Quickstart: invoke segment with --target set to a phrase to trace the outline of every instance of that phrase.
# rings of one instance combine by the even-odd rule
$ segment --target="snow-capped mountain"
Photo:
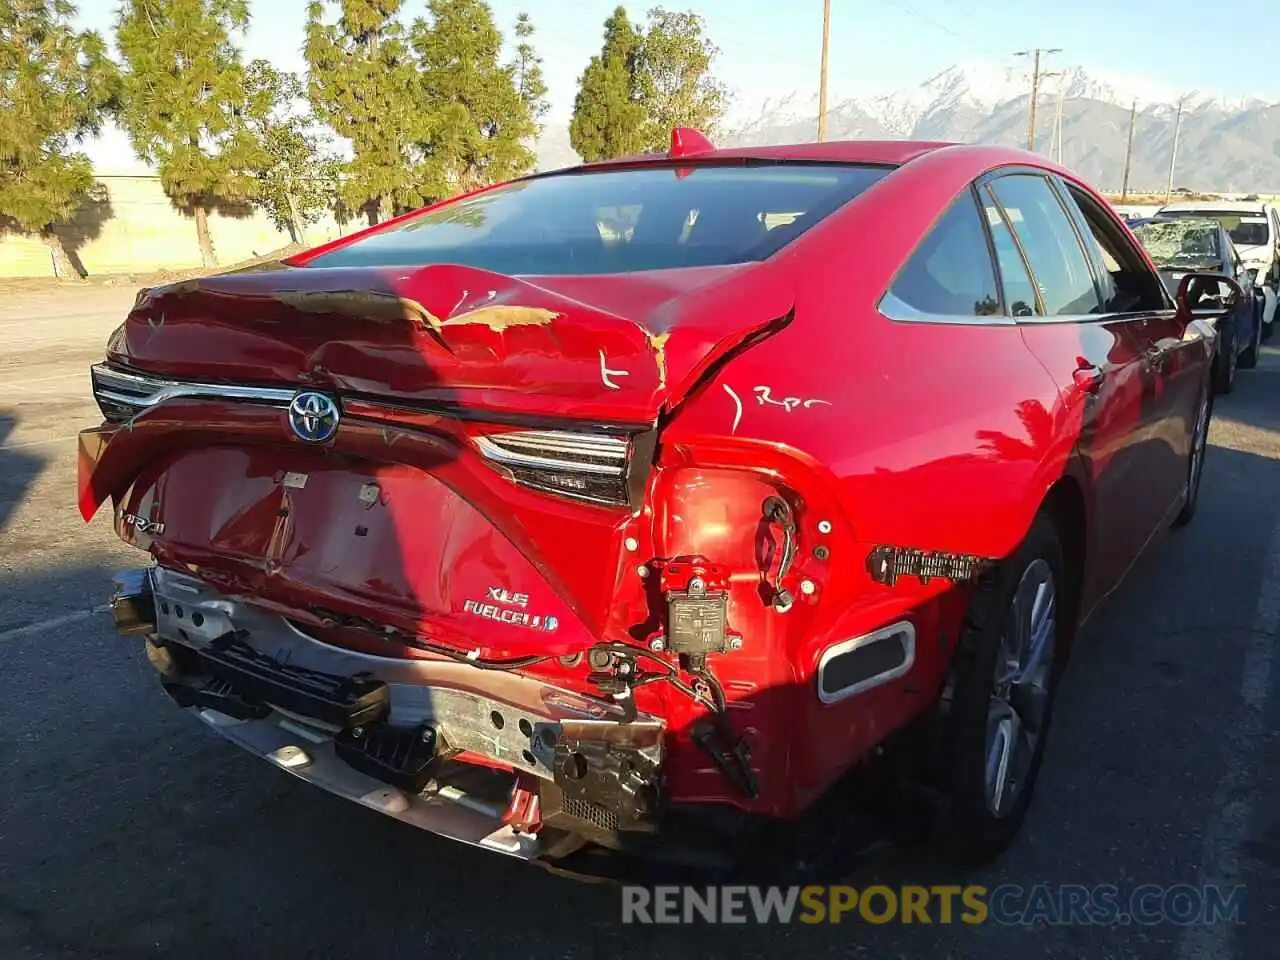
[[[1120,189],[1131,105],[1137,106],[1130,186],[1135,191],[1165,188],[1178,105],[1182,104],[1175,178],[1177,184],[1205,190],[1280,192],[1280,106],[1260,96],[1225,96],[1219,92],[1179,90],[1142,78],[1106,70],[1063,65],[1050,60],[1041,81],[1036,130],[1036,149],[1058,156],[1058,115],[1061,110],[1061,161],[1104,189]],[[955,65],[911,87],[881,95],[852,96],[842,91],[828,97],[827,128],[828,138],[906,138],[1025,145],[1031,66],[1023,57],[1002,61],[970,60]],[[818,106],[816,92],[799,89],[753,103],[737,103],[717,140],[728,146],[810,141],[816,136]],[[542,168],[574,162],[565,138],[548,128],[540,155]]]

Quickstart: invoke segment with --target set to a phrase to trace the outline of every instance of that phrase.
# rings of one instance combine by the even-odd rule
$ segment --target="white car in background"
[[[1245,266],[1252,274],[1255,287],[1262,292],[1264,299],[1262,311],[1263,339],[1269,338],[1273,332],[1280,295],[1280,211],[1275,204],[1254,200],[1235,201],[1219,200],[1201,200],[1167,204],[1159,209],[1155,216],[1208,218],[1218,220],[1227,230]]]

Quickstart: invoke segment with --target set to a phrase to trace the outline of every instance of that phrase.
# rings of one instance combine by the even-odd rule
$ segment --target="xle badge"
[[[483,601],[469,599],[464,601],[463,612],[498,622],[515,625],[543,632],[553,632],[558,629],[558,621],[557,617],[531,614],[524,609],[528,606],[529,598],[527,594],[510,591],[502,587],[492,586],[487,589],[487,599]]]
[[[121,518],[123,523],[127,526],[133,526],[141,533],[149,535],[159,535],[163,533],[165,527],[164,523],[147,519],[133,514],[123,513]]]

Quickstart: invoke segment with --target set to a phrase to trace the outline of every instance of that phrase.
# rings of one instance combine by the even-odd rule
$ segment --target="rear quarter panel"
[[[871,579],[866,557],[879,544],[1001,558],[1018,546],[1050,488],[1066,471],[1079,430],[1050,375],[1028,351],[1017,325],[902,323],[884,318],[874,307],[916,242],[983,167],[948,160],[943,150],[897,172],[777,256],[778,282],[791,285],[795,306],[791,324],[727,364],[688,398],[664,433],[660,461],[689,471],[701,464],[709,482],[716,467],[732,463],[793,491],[798,502],[801,553],[794,576],[810,578],[817,590],[797,604],[792,625],[757,604],[738,607],[757,622],[733,624],[748,636],[767,637],[792,666],[791,676],[768,676],[769,695],[751,694],[757,709],[789,709],[793,735],[790,769],[800,792],[829,782],[840,768],[936,700],[968,594],[940,580],[903,579],[890,588]],[[912,619],[919,632],[915,668],[901,680],[835,704],[821,704],[813,688],[818,661],[826,647],[904,618]],[[683,504],[681,548],[693,552],[713,539],[696,531],[723,528],[716,520],[723,510],[709,494],[704,505]],[[813,554],[819,544],[831,551],[824,561]],[[830,535],[820,534],[820,521],[832,524]],[[776,688],[789,683],[792,697]]]

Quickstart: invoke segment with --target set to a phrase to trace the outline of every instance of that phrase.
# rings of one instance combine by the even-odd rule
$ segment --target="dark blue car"
[[[1210,219],[1154,217],[1127,221],[1129,226],[1154,261],[1170,294],[1175,294],[1184,275],[1191,272],[1219,273],[1236,281],[1246,293],[1235,311],[1219,323],[1219,344],[1213,373],[1215,390],[1220,393],[1230,393],[1234,386],[1237,369],[1255,367],[1258,358],[1262,331],[1262,302],[1254,288],[1227,231],[1218,221]]]

